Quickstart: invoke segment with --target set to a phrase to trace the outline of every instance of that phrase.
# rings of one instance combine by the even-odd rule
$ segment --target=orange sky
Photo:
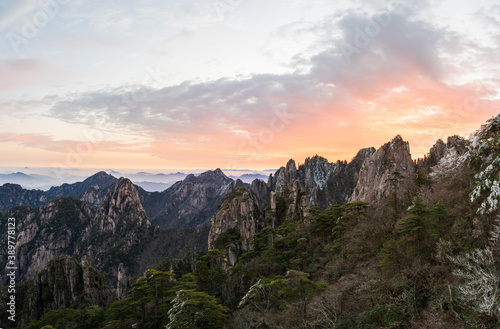
[[[360,148],[380,146],[399,134],[409,142],[413,158],[423,157],[438,139],[457,134],[467,136],[500,112],[500,37],[500,7],[490,1],[445,1],[431,6],[426,2],[403,1],[386,4],[319,1],[309,4],[277,0],[271,4],[259,0],[237,3],[222,13],[208,3],[197,8],[191,0],[177,6],[150,3],[139,8],[134,1],[124,1],[119,8],[93,0],[83,3],[68,3],[35,35],[16,45],[7,38],[0,42],[0,76],[0,149],[3,167],[25,167],[171,169],[261,169],[279,168],[292,158],[301,163],[308,157],[318,154],[331,161],[352,159]],[[22,36],[24,22],[42,9],[36,3],[9,1],[0,8],[11,15],[0,15],[0,33]]]

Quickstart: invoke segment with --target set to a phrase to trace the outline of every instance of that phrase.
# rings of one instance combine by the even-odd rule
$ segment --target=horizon
[[[317,154],[331,162],[352,160],[359,149],[370,147],[378,148],[400,134],[409,143],[413,160],[423,158],[438,139],[456,135],[467,136],[500,112],[500,63],[497,59],[500,42],[500,6],[493,0],[424,2],[390,0],[379,4],[373,1],[308,2],[279,0],[269,3],[262,0],[211,0],[201,3],[191,0],[180,3],[168,1],[104,3],[94,0],[82,2],[21,0],[8,0],[0,4],[0,74],[4,77],[0,85],[0,150],[3,155],[2,168],[38,168],[138,170],[211,170],[219,168],[262,171],[283,166],[292,158],[298,164]]]

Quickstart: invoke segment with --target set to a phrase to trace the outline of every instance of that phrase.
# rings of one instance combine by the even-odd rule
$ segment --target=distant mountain
[[[174,183],[178,181],[182,180],[188,175],[180,172],[175,173],[165,174],[162,173],[156,174],[145,172],[138,172],[136,173],[121,174],[121,176],[129,178],[132,182],[145,182],[170,184],[170,187]]]
[[[179,181],[163,192],[147,192],[139,187],[139,194],[141,198],[141,202],[153,224],[158,225],[162,228],[182,228],[188,226],[193,227],[199,225],[208,221],[215,212],[217,206],[228,192],[244,184],[240,181],[235,181],[226,176],[219,168],[213,171],[208,171],[197,176],[190,174],[183,181]]]
[[[167,183],[163,183],[144,181],[133,181],[134,184],[140,187],[149,192],[160,192],[165,190],[174,184],[176,182]]]
[[[16,172],[18,173],[4,174],[0,174],[0,185],[6,184],[6,183],[22,185],[23,187],[32,188],[38,188],[46,186],[49,186],[53,184],[57,184],[57,180],[48,176],[41,175],[35,174],[26,174],[22,172]]]
[[[100,189],[104,189],[108,187],[112,184],[118,180],[114,176],[108,175],[106,172],[102,171],[95,174],[81,182],[77,182],[72,184],[64,184],[57,187],[53,187],[47,191],[47,195],[51,198],[55,198],[66,197],[70,196],[79,197],[86,191],[91,188]]]
[[[266,182],[267,182],[268,176],[256,173],[254,174],[245,174],[238,176],[233,175],[229,176],[230,178],[235,179],[233,180],[239,179],[243,182],[249,184],[253,182],[253,180],[258,179],[262,180]]]

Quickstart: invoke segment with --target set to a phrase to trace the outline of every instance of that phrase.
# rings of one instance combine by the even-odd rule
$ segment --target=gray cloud
[[[272,110],[285,103],[299,119],[314,115],[311,103],[326,103],[329,112],[341,111],[345,108],[344,101],[371,100],[393,88],[403,85],[419,84],[423,81],[442,86],[444,79],[459,69],[452,61],[444,61],[442,56],[456,56],[466,53],[466,49],[474,49],[473,41],[465,39],[456,32],[443,28],[439,28],[419,18],[428,6],[428,2],[416,4],[405,3],[387,14],[385,7],[373,11],[375,15],[353,10],[337,13],[330,19],[310,28],[323,36],[316,48],[321,49],[313,56],[308,58],[298,55],[296,60],[309,63],[310,72],[275,75],[255,75],[241,79],[224,79],[203,83],[188,82],[161,89],[150,89],[138,86],[134,88],[121,88],[84,93],[58,102],[52,107],[51,115],[65,121],[100,126],[113,126],[140,131],[186,133],[195,132],[209,135],[237,129],[253,131],[268,123],[273,114]],[[368,34],[367,29],[377,21],[381,30],[369,37],[366,46],[361,47],[355,43],[360,33]],[[357,51],[351,55],[348,63],[342,50],[345,45],[356,47]],[[460,93],[452,86],[444,86],[444,90],[454,97]],[[381,24],[381,14],[389,15],[390,19],[387,24]],[[484,54],[492,49],[480,49]]]

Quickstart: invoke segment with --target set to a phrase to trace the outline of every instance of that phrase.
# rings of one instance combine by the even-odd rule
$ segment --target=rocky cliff
[[[384,206],[383,201],[393,193],[401,198],[415,186],[414,179],[417,165],[411,158],[409,144],[398,135],[391,141],[383,145],[378,149],[372,148],[361,149],[351,162],[339,161],[332,163],[318,155],[307,159],[297,168],[295,161],[291,159],[273,175],[269,177],[267,184],[255,180],[248,190],[243,188],[237,195],[231,195],[232,199],[225,200],[213,218],[208,240],[211,247],[217,247],[216,243],[218,236],[231,229],[235,229],[239,238],[232,242],[232,246],[222,246],[230,259],[234,257],[236,247],[240,245],[242,250],[252,249],[251,238],[263,227],[272,226],[285,219],[308,224],[309,207],[317,206],[323,209],[331,205],[359,201],[369,202],[373,207]],[[427,161],[439,162],[444,152],[438,144]]]
[[[254,199],[250,192],[244,187],[240,187],[227,195],[222,202],[217,212],[212,218],[208,241],[209,249],[216,249],[226,250],[229,263],[233,266],[240,251],[248,251],[253,249],[253,240],[255,233],[266,226],[261,218],[262,216]]]
[[[38,319],[44,314],[51,310],[55,310],[61,307],[84,307],[90,303],[92,305],[105,306],[108,299],[109,291],[104,284],[104,280],[102,274],[90,265],[88,259],[84,258],[80,264],[74,257],[65,256],[67,257],[56,257],[46,264],[44,268],[35,275],[30,283],[24,283],[23,285],[31,286],[27,289],[19,289],[27,294],[25,297],[28,303],[18,317],[18,327],[22,327],[31,319]]]
[[[413,187],[413,181],[416,170],[416,165],[411,157],[409,143],[404,141],[401,136],[397,135],[392,141],[383,145],[364,161],[360,169],[357,184],[353,195],[350,201],[361,201],[368,202],[377,207],[383,199],[388,197],[393,191],[401,197]]]
[[[119,258],[125,264],[129,266],[133,266],[135,262],[134,258],[131,256],[133,251],[137,254],[146,240],[153,236],[154,228],[151,224],[141,204],[137,190],[130,180],[121,177],[115,184],[112,191],[107,194],[101,206],[94,217],[85,228],[82,232],[80,247],[76,251],[77,254],[84,254],[94,259],[96,266],[106,271],[119,264]]]

